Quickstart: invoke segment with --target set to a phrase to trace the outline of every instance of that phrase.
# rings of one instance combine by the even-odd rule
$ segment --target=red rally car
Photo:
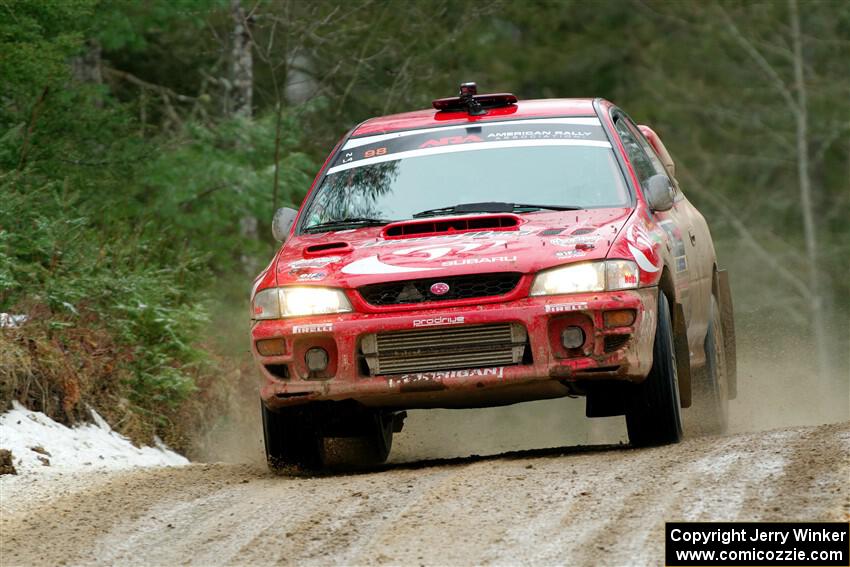
[[[722,432],[726,424],[728,401],[736,392],[734,328],[728,278],[718,265],[707,222],[679,189],[672,158],[650,127],[636,125],[622,110],[604,99],[555,99],[520,101],[509,93],[477,95],[474,83],[465,83],[456,97],[435,100],[432,109],[370,119],[353,128],[338,144],[322,168],[300,210],[280,209],[272,227],[283,246],[253,284],[251,344],[262,378],[261,394],[266,453],[270,466],[322,467],[326,437],[356,437],[363,462],[383,462],[409,408],[477,408],[565,396],[585,396],[587,417],[625,415],[630,442],[639,447],[678,442],[682,436],[682,408],[693,407],[697,429]]]

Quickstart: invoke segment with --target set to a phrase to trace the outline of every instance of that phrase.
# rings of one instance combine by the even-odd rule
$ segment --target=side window
[[[615,118],[615,128],[625,148],[626,152],[638,178],[641,186],[653,175],[660,173],[666,174],[665,168],[649,144],[627,121],[622,115]]]

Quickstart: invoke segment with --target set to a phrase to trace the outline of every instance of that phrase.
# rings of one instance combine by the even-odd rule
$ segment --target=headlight
[[[622,260],[610,260],[612,261],[579,263],[551,269],[538,273],[532,285],[530,296],[578,293],[636,288],[639,280],[638,268],[634,262]]]
[[[261,291],[256,294],[252,306],[253,319],[268,319],[348,312],[352,311],[351,305],[344,293],[339,289],[319,287],[280,287]]]
[[[531,289],[531,295],[549,295],[601,291],[605,289],[605,267],[603,262],[596,262],[592,263],[585,263],[573,264],[540,272],[536,277]]]

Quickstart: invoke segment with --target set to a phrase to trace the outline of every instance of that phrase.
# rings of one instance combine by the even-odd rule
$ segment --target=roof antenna
[[[461,103],[467,106],[468,115],[477,116],[487,114],[480,103],[474,98],[477,93],[477,84],[474,82],[467,82],[460,85],[459,96]]]

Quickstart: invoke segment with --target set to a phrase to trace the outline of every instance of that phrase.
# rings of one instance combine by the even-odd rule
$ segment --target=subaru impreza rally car
[[[299,211],[280,209],[272,227],[283,246],[253,284],[251,345],[263,381],[260,390],[266,452],[270,466],[323,466],[325,438],[356,437],[362,462],[383,462],[409,408],[471,408],[566,396],[585,396],[587,417],[625,415],[630,443],[641,446],[675,443],[682,437],[682,408],[699,408],[696,426],[703,431],[723,431],[729,402],[736,392],[734,325],[728,278],[718,265],[707,223],[677,185],[674,163],[657,134],[604,99],[518,100],[513,94],[477,94],[474,83],[465,83],[456,97],[435,100],[432,109],[370,119],[351,130],[330,154]]]

